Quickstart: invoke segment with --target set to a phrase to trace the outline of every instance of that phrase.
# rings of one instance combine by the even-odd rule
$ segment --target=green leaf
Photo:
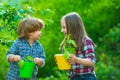
[[[22,68],[23,64],[24,64],[24,60],[20,60],[18,63],[20,68]]]
[[[68,43],[74,45],[72,46],[77,47],[76,43],[75,42],[75,41],[70,39],[69,41],[68,39]]]
[[[77,46],[75,41],[70,38],[71,34],[68,34],[67,39],[65,42],[63,46],[63,49],[64,49],[64,57],[65,57],[65,59],[69,59],[70,54],[75,54],[76,50],[75,50]],[[71,53],[69,54],[69,53]]]
[[[27,60],[33,61],[33,58],[31,56],[27,56],[26,59]]]
[[[25,12],[24,9],[20,9],[18,12],[21,14],[23,14]]]
[[[67,51],[65,51],[64,54],[65,59],[68,60],[69,58],[69,52]]]

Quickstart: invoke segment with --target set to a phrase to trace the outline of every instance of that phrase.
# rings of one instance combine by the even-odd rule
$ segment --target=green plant
[[[33,58],[31,56],[27,56],[24,60],[20,60],[18,63],[21,69],[22,65],[23,67],[24,61],[33,61]]]
[[[120,73],[119,69],[120,65],[119,61],[120,57],[120,52],[119,48],[120,44],[119,36],[120,22],[120,0],[87,0],[87,4],[85,0],[74,1],[72,0],[33,0],[35,1],[27,0],[1,0],[0,7],[0,35],[0,80],[6,80],[5,76],[7,73],[9,67],[9,63],[5,59],[6,53],[13,42],[17,37],[16,29],[20,19],[24,18],[25,16],[30,15],[34,17],[41,18],[45,23],[45,27],[42,32],[42,35],[39,41],[40,41],[44,48],[46,55],[47,55],[46,62],[45,66],[43,68],[39,68],[38,78],[40,78],[40,80],[68,80],[67,78],[67,74],[64,75],[64,73],[60,72],[62,76],[58,76],[59,74],[56,73],[58,70],[56,65],[55,62],[51,62],[53,63],[52,65],[50,61],[54,61],[54,54],[59,53],[61,52],[58,50],[59,44],[63,38],[64,37],[62,33],[60,33],[61,28],[60,25],[60,20],[63,15],[69,12],[74,11],[78,12],[81,16],[83,20],[88,34],[94,41],[98,47],[97,47],[95,52],[97,61],[96,67],[96,74],[99,80],[120,80]],[[109,62],[112,62],[111,66],[113,66],[116,70],[111,69],[108,65],[109,65]],[[105,53],[109,56],[104,58],[103,57],[101,53]],[[99,58],[103,58],[104,60],[106,62],[101,61],[100,60],[101,64],[99,64]],[[114,76],[113,75],[114,72],[115,74],[114,79],[109,78]],[[113,71],[104,72],[109,69]],[[104,63],[105,67],[101,67],[102,65]],[[55,79],[53,79],[51,75],[53,75]],[[102,78],[107,75],[107,78]],[[5,21],[2,21],[4,17]],[[68,5],[67,6],[67,7],[64,6]]]
[[[74,54],[75,52],[75,50],[77,46],[74,40],[70,39],[70,36],[72,35],[68,34],[67,39],[64,44],[63,47],[64,51],[64,55],[65,59],[69,59],[70,54]]]

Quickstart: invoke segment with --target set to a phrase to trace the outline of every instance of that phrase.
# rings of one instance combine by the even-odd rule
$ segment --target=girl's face
[[[63,32],[66,36],[67,34],[67,29],[66,24],[64,19],[62,19],[61,22],[62,29],[61,32]]]
[[[39,39],[41,35],[41,31],[37,30],[37,31],[29,33],[29,35],[30,39],[34,40],[38,40]]]

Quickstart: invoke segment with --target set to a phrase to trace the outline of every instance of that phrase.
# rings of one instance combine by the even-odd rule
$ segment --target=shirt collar
[[[30,44],[29,43],[26,39],[21,39],[22,42]],[[34,41],[32,46],[36,45],[37,43],[38,45],[38,41],[36,40]]]

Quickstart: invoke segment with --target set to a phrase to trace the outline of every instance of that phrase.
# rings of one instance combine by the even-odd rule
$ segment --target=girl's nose
[[[62,32],[65,30],[61,29],[61,33]]]

